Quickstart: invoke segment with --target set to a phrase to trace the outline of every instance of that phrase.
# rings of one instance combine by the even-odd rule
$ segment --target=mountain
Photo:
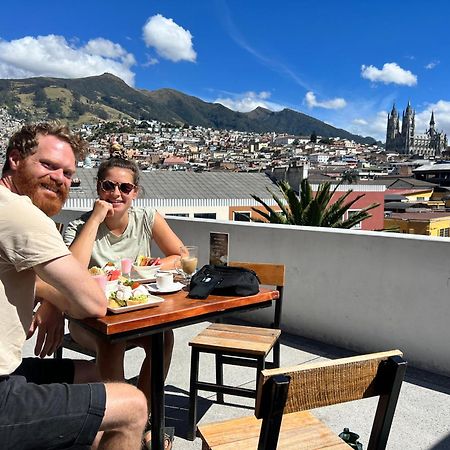
[[[0,107],[6,107],[13,116],[31,120],[62,119],[74,124],[104,120],[117,120],[122,118],[151,119],[178,124],[185,124],[222,129],[230,129],[243,131],[287,133],[297,135],[309,135],[313,133],[325,137],[340,137],[354,140],[361,143],[375,143],[372,137],[362,137],[334,127],[310,116],[288,109],[276,112],[259,107],[248,113],[235,112],[220,104],[207,102],[172,89],[161,89],[153,91],[132,88],[119,78],[111,74],[106,73],[102,75],[76,79],[66,79],[43,77],[16,80],[0,79]]]

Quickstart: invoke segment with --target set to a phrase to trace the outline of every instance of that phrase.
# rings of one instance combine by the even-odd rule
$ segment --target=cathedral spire
[[[433,110],[431,114],[430,127],[433,127],[434,129],[435,123],[434,116],[434,112]]]
[[[411,114],[411,105],[409,99],[408,102],[405,113],[406,116],[410,116]]]
[[[396,108],[395,103],[394,101],[391,113],[391,117],[396,117],[398,114]]]

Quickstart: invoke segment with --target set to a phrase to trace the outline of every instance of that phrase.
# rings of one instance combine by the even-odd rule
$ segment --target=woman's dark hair
[[[127,159],[120,157],[113,156],[107,160],[103,161],[98,168],[97,177],[97,182],[104,180],[106,177],[107,172],[111,169],[116,167],[130,170],[133,174],[133,184],[139,187],[139,168],[136,162],[130,159]]]

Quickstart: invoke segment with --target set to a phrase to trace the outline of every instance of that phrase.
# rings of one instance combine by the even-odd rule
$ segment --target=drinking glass
[[[180,261],[180,271],[184,277],[187,284],[189,283],[191,278],[192,274],[196,271],[198,262],[198,246],[182,246],[180,249],[181,254]]]
[[[133,261],[131,258],[122,258],[121,261],[121,268],[122,276],[123,276],[129,279],[130,278]]]

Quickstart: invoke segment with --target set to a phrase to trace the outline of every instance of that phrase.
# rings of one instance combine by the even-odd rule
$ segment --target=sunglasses
[[[110,180],[103,180],[99,182],[101,189],[107,192],[113,192],[117,186],[121,192],[125,194],[129,194],[137,187],[133,184],[131,183],[122,183],[114,182]]]

